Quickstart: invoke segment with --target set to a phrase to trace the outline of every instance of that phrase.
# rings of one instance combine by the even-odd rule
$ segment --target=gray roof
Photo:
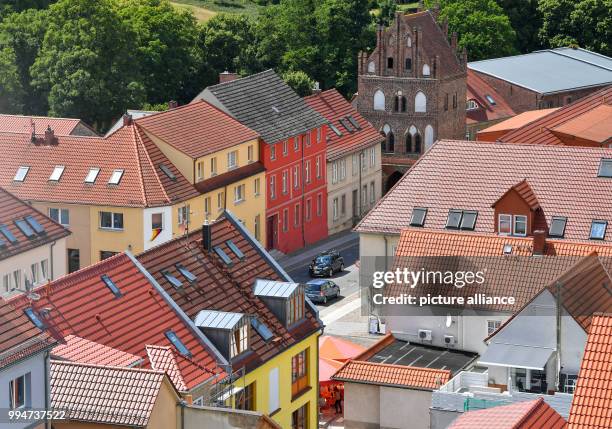
[[[134,120],[144,117],[152,115],[152,114],[159,113],[158,111],[152,111],[136,110],[128,109],[126,114],[131,115]],[[123,117],[120,117],[107,132],[104,137],[107,137],[112,134],[123,126]]]
[[[270,297],[281,298],[287,298],[299,287],[298,283],[276,281],[257,279],[255,283],[254,292],[256,296]]]
[[[266,143],[274,143],[302,133],[321,126],[328,122],[320,114],[311,108],[272,70],[267,70],[247,77],[211,86],[202,91],[194,100],[204,99],[229,114],[248,127],[258,132]]]
[[[467,64],[471,70],[502,79],[509,82],[542,94],[559,92],[573,89],[600,86],[612,83],[612,58],[586,50],[578,48],[559,48],[547,50],[537,51],[529,54],[472,62]]]
[[[195,325],[202,328],[209,328],[229,330],[233,328],[245,315],[241,313],[226,312],[210,310],[202,310],[197,315],[194,320]]]

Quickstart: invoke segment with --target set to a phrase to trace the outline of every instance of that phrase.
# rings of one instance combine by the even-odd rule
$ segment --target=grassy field
[[[187,10],[191,11],[199,22],[206,22],[217,13],[213,11],[203,7],[197,6],[190,4],[171,2],[174,7],[181,10]]]
[[[199,21],[205,21],[209,19],[217,13],[221,12],[230,13],[238,13],[252,15],[257,15],[259,8],[259,6],[250,0],[173,0],[172,2],[176,7],[191,10]]]

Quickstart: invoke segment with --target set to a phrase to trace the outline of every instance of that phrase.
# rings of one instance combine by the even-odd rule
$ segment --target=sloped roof
[[[199,195],[193,186],[180,173],[146,135],[133,126],[122,127],[108,138],[72,136],[57,136],[58,145],[33,144],[28,134],[0,133],[0,144],[5,155],[0,160],[0,185],[20,198],[26,200],[81,204],[92,204],[131,207],[150,207],[168,205]],[[13,181],[15,174],[20,166],[31,167],[23,182]],[[115,169],[125,170],[118,185],[107,184]],[[85,183],[85,179],[91,168],[101,168],[94,184]],[[54,168],[59,165],[64,166],[64,171],[59,181],[48,180]],[[170,179],[160,168],[161,163],[167,166],[175,175],[175,180]]]
[[[147,345],[146,348],[148,356],[151,366],[153,369],[165,372],[169,377],[178,391],[184,392],[189,390],[182,375],[178,361],[181,357],[175,353],[170,347],[166,347]]]
[[[482,429],[486,428],[507,429],[560,429],[565,428],[567,424],[563,417],[547,404],[542,397],[531,401],[518,402],[508,405],[497,406],[481,410],[469,411],[461,414],[450,424],[449,429]]]
[[[612,99],[610,104],[603,104],[576,118],[570,120],[552,129],[554,134],[561,138],[562,142],[571,144],[572,139],[582,140],[599,144],[604,144],[612,141]]]
[[[254,294],[257,296],[272,297],[287,298],[297,289],[299,285],[298,283],[290,282],[277,281],[262,279],[256,279],[254,287]]]
[[[191,358],[180,360],[179,365],[183,378],[190,389],[211,378],[214,373],[222,373],[216,363],[213,352],[205,346],[195,329],[176,312],[127,254],[122,253],[42,286],[34,289],[42,298],[33,304],[35,310],[46,308],[51,309],[45,321],[50,331],[64,335],[72,334],[142,358],[146,367],[151,366],[145,346],[152,345],[174,347],[165,334],[171,329],[191,353]],[[27,297],[19,296],[10,300],[13,306],[22,309],[31,305]],[[117,298],[100,278],[106,274],[120,291],[121,297]]]
[[[327,133],[328,140],[327,147],[327,159],[331,161],[362,150],[382,142],[384,138],[366,119],[362,117],[354,107],[335,89],[331,89],[326,91],[303,98],[309,106],[318,112],[341,132],[343,136],[339,136],[330,129]],[[356,129],[350,121],[348,124],[351,128],[352,132],[346,129],[339,119],[345,120],[349,115],[356,121],[361,129]]]
[[[582,49],[558,48],[538,51],[527,54],[485,60],[468,63],[468,68],[477,72],[489,75],[539,93],[545,94],[604,85],[612,83],[612,58]]]
[[[0,187],[0,225],[6,226],[10,232],[17,241],[14,243],[10,243],[6,236],[0,233],[0,261],[29,250],[58,240],[69,235],[70,231],[52,220],[31,206]],[[31,237],[27,237],[17,225],[15,221],[22,221],[32,217],[45,231],[41,233],[35,233]]]
[[[198,101],[193,103],[143,117],[135,122],[147,132],[158,138],[194,159],[258,138],[258,134],[245,126],[224,112],[204,101]]]
[[[601,106],[612,106],[612,86],[608,86],[585,97],[581,98],[538,119],[532,121],[502,136],[499,140],[506,142],[534,143],[546,145],[563,145],[563,140],[553,131],[558,127],[563,127],[563,125],[574,120],[585,119],[585,123],[591,123],[590,128],[594,128],[595,132],[599,135],[607,130],[608,137],[612,137],[612,126],[609,121],[601,121],[598,117],[593,121],[588,119],[593,110]],[[581,134],[589,131],[584,129],[572,131]]]
[[[57,361],[51,361],[50,370],[51,405],[55,409],[67,410],[67,419],[78,421],[126,426],[146,427],[148,423],[162,385],[165,376],[164,372],[135,368],[116,367]]]
[[[272,69],[242,78],[210,86],[201,92],[194,100],[205,100],[225,111],[247,127],[259,133],[266,143],[275,143],[300,134],[324,125],[326,121],[321,115],[307,105]]]
[[[478,132],[479,135],[496,132],[504,132],[508,133],[531,123],[559,109],[560,108],[551,108],[547,109],[543,109],[527,111],[490,126]]]
[[[479,109],[471,109],[466,111],[466,123],[470,124],[497,120],[515,115],[514,111],[504,98],[491,86],[471,70],[468,69],[467,76],[467,83],[466,100],[474,100],[479,104]],[[495,103],[491,103],[487,98],[488,95]]]
[[[492,204],[492,208],[510,192],[513,191],[517,193],[525,202],[529,207],[533,211],[534,211],[540,208],[537,198],[529,184],[527,180],[523,180],[510,188],[507,192],[494,203]]]
[[[404,388],[413,388],[427,390],[435,390],[450,380],[451,372],[446,370],[406,366],[400,365],[393,365],[363,361],[353,360],[348,360],[331,378],[340,381],[361,383],[381,385]]]
[[[606,429],[612,427],[612,314],[598,314],[593,317],[588,336],[583,358],[568,420],[570,429]]]
[[[129,353],[73,335],[67,335],[64,339],[65,343],[60,344],[55,347],[52,352],[52,357],[57,360],[62,360],[79,363],[108,366],[130,367],[142,362],[142,357]]]
[[[491,205],[512,186],[523,180],[527,180],[538,200],[544,218],[548,224],[553,216],[564,216],[568,218],[564,238],[574,241],[589,240],[592,219],[602,219],[612,221],[612,206],[608,203],[612,198],[612,187],[608,186],[608,179],[598,177],[601,158],[612,158],[612,149],[526,144],[442,140],[435,143],[362,220],[355,229],[360,232],[386,233],[397,234],[409,225],[412,211],[415,206],[428,208],[424,226],[430,229],[445,229],[449,209],[478,210],[475,233],[495,233],[494,211]],[[604,242],[612,242],[612,234],[607,233]]]
[[[58,118],[52,117],[30,116],[18,115],[0,114],[0,132],[26,133],[29,135],[32,131],[32,124],[37,134],[43,133],[49,126],[53,129],[56,135],[74,135],[75,129],[80,124],[93,132],[89,126],[84,123],[79,119],[73,118]]]

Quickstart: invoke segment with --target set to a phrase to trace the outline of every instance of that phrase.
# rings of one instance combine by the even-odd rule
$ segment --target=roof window
[[[15,243],[18,241],[11,231],[10,231],[6,225],[0,225],[0,231],[6,238],[10,243]]]
[[[563,217],[557,217],[553,216],[551,222],[548,235],[551,237],[555,237],[562,238],[564,235],[565,228],[566,226],[567,218]]]
[[[226,244],[239,260],[243,260],[245,257],[244,253],[240,250],[232,240],[228,240],[227,239]]]
[[[22,219],[19,219],[14,221],[16,225],[19,229],[26,237],[31,238],[36,235],[34,231],[26,221]]]
[[[464,230],[474,230],[478,212],[474,211],[463,211],[463,214],[461,222],[460,228]]]
[[[496,105],[496,103],[494,99],[493,99],[491,95],[487,94],[488,95],[485,95],[486,100],[492,105]]]
[[[191,357],[192,355],[188,348],[185,345],[178,337],[174,331],[173,330],[169,330],[165,332],[165,335],[172,344],[180,354],[187,357]]]
[[[424,224],[427,212],[427,208],[414,207],[412,213],[410,223],[411,226],[417,226],[422,227]]]
[[[349,115],[346,117],[351,124],[352,124],[355,129],[360,130],[361,128],[361,127],[357,121],[352,115]]]
[[[100,171],[100,168],[90,168],[90,169],[85,179],[85,183],[91,184],[95,183],[95,182]]]
[[[42,234],[46,232],[44,228],[33,216],[30,215],[25,217],[26,222],[27,222],[34,231],[38,234]]]
[[[213,249],[215,252],[222,260],[226,265],[231,266],[233,265],[231,258],[225,253],[225,251],[218,246],[215,246]]]
[[[24,312],[26,315],[30,320],[37,328],[41,330],[45,330],[46,327],[44,323],[37,313],[33,308],[29,307],[24,310]]]
[[[178,271],[182,274],[189,283],[194,283],[197,279],[197,278],[194,274],[187,270],[187,268],[180,264],[176,264],[176,267]]]
[[[459,229],[461,223],[462,211],[460,210],[449,210],[449,212],[447,220],[446,228],[453,229]]]
[[[15,181],[22,182],[24,181],[29,171],[30,167],[26,166],[23,166],[19,167],[15,175],[13,180]]]
[[[108,184],[114,185],[118,185],[120,182],[123,175],[124,171],[123,169],[118,169],[114,170],[109,180]]]
[[[339,120],[340,124],[350,133],[352,133],[355,131],[348,121],[342,118],[340,119]]]
[[[477,211],[461,210],[449,210],[447,221],[446,228],[451,229],[474,230],[477,217],[478,213]]]
[[[183,284],[178,278],[168,271],[164,270],[163,272],[162,270],[162,274],[166,279],[173,287],[177,289],[181,288]]]
[[[59,166],[55,166],[53,171],[49,178],[49,181],[59,181],[61,178],[65,169],[65,167],[61,165],[57,165]]]
[[[162,171],[170,180],[175,181],[177,180],[177,178],[175,174],[171,171],[169,167],[164,164],[160,164],[159,167]]]
[[[262,322],[256,317],[252,317],[251,320],[251,325],[255,330],[262,338],[263,340],[267,342],[268,341],[274,337],[274,335],[267,325]]]
[[[601,240],[605,239],[605,235],[607,227],[607,221],[599,220],[593,220],[592,222],[590,234],[590,239]]]
[[[600,163],[600,169],[599,167],[598,177],[601,177],[612,178],[612,159],[602,159]]]
[[[123,295],[117,286],[110,278],[108,275],[105,274],[101,276],[101,279],[117,299]]]
[[[333,132],[339,137],[343,135],[342,133],[334,124],[330,123],[329,124],[329,125]]]

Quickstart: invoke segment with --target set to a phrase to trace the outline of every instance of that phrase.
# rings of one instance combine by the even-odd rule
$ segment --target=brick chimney
[[[47,145],[54,145],[58,143],[58,139],[54,136],[54,132],[53,130],[49,125],[45,131],[44,140],[44,144]]]
[[[204,250],[210,252],[212,249],[212,238],[211,225],[209,221],[205,220],[202,229],[202,246]]]
[[[193,397],[191,394],[188,394],[184,395],[185,404],[189,405],[193,405]]]
[[[235,80],[239,78],[239,74],[227,71],[225,71],[219,74],[219,83],[223,83],[228,82]]]
[[[168,110],[173,109],[178,107],[178,102],[175,100],[170,100],[168,103]]]
[[[133,120],[132,115],[125,113],[122,118],[123,120],[123,126],[129,126],[133,124]]]
[[[543,230],[533,230],[533,255],[543,255],[544,253],[546,242],[546,232]]]

